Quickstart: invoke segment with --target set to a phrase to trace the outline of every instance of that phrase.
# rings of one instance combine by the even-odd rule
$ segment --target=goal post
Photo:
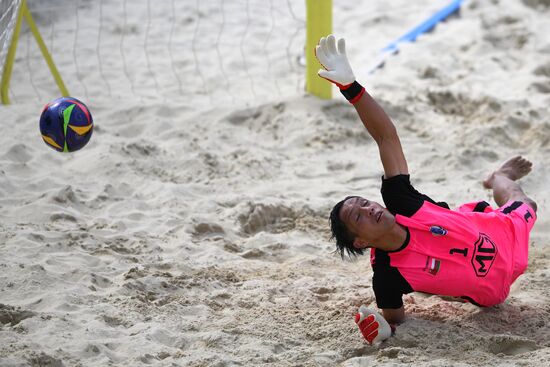
[[[21,5],[21,1],[17,0],[12,1],[3,1],[0,5],[2,11],[0,25],[0,38],[2,42],[0,44],[0,68],[2,71],[0,89],[2,103],[9,104],[8,88],[14,61],[18,35],[20,32],[22,18]]]
[[[306,17],[307,21],[306,40],[306,91],[311,94],[323,99],[332,99],[332,84],[324,79],[319,77],[317,73],[322,66],[315,57],[314,50],[320,38],[328,35],[332,33],[332,0],[306,0]]]
[[[63,81],[59,72],[54,63],[45,43],[42,38],[38,29],[27,6],[26,0],[21,0],[19,6],[16,5],[17,0],[13,0],[14,11],[16,18],[15,24],[10,41],[7,34],[5,44],[9,44],[9,48],[5,60],[0,60],[3,64],[0,88],[1,102],[4,104],[10,104],[9,93],[9,86],[20,32],[23,19],[25,20],[38,45],[54,79],[57,84],[62,96],[69,96],[68,91]],[[9,32],[9,29],[5,29],[4,32]],[[9,26],[14,22],[10,22]]]

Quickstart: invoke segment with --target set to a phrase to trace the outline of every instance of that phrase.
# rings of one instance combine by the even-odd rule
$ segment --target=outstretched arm
[[[343,94],[354,106],[363,124],[378,145],[381,160],[384,168],[385,178],[389,178],[401,174],[408,174],[408,167],[397,132],[396,127],[384,111],[356,80],[346,55],[344,39],[340,39],[337,47],[334,35],[330,35],[326,38],[322,37],[319,44],[315,49],[317,58],[326,70],[319,70],[319,75],[338,86]]]
[[[384,168],[385,178],[389,178],[401,174],[408,174],[408,168],[399,137],[396,128],[390,119],[384,111],[372,97],[365,91],[362,96],[354,105],[355,108],[363,124],[378,145],[381,161]]]

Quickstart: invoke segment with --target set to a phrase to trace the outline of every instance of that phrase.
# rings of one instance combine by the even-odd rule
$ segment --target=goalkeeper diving
[[[384,172],[381,182],[381,193],[384,205],[358,195],[350,195],[336,204],[330,214],[330,227],[341,257],[363,255],[369,247],[373,274],[372,284],[377,304],[381,314],[362,305],[354,319],[362,334],[369,344],[389,338],[397,325],[405,320],[404,295],[415,291],[459,298],[481,307],[488,307],[502,303],[508,296],[511,284],[525,271],[528,263],[529,234],[536,220],[537,203],[526,195],[517,181],[531,171],[533,163],[519,156],[513,157],[489,174],[483,182],[485,188],[492,190],[497,207],[493,208],[483,200],[471,201],[452,211],[445,202],[437,202],[431,197],[416,190],[411,183],[409,170],[396,127],[385,112],[356,79],[347,57],[344,38],[337,41],[333,35],[322,38],[315,50],[317,58],[324,68],[318,72],[319,76],[337,85],[344,96],[355,108],[364,126],[377,144]]]

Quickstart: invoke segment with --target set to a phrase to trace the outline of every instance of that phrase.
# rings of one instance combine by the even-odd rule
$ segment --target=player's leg
[[[498,169],[491,173],[487,179],[483,183],[484,187],[493,190],[493,197],[498,206],[502,206],[509,201],[521,201],[529,205],[536,211],[537,207],[536,203],[524,193],[520,185],[516,181],[530,172],[533,164],[529,161],[519,156],[515,156],[507,161]]]

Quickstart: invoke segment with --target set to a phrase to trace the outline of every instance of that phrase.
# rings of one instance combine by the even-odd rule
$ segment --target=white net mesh
[[[193,104],[227,104],[257,102],[303,92],[305,81],[303,58],[305,38],[305,3],[299,2],[272,0],[162,1],[101,0],[95,1],[34,0],[27,3],[71,95],[88,100],[92,98],[161,100],[179,99],[193,97]],[[24,24],[17,53],[18,57],[11,92],[14,100],[36,100],[41,102],[58,96],[59,92],[30,33]]]
[[[0,77],[3,73],[5,62],[11,41],[16,22],[18,11],[21,4],[21,0],[0,0]]]
[[[277,0],[168,0],[156,2],[152,0],[27,0],[30,10],[71,95],[87,101],[105,99],[135,99],[139,101],[185,101],[194,107],[241,104],[257,104],[304,93],[305,78],[304,49],[306,32],[305,1]],[[389,2],[361,0],[352,5],[361,11],[361,15],[344,16],[348,3],[334,4],[335,33],[361,42],[350,42],[349,54],[354,57],[356,75],[359,79],[367,77],[369,68],[377,58],[379,51],[403,32],[418,24],[423,18],[447,4],[449,0],[424,0],[411,4],[403,0]],[[10,88],[10,99],[15,103],[33,101],[40,104],[59,96],[59,90],[27,25],[23,22]],[[5,58],[10,30],[15,23],[14,10],[22,1],[0,0],[2,12],[2,51],[0,62]],[[391,27],[400,24],[398,32]],[[363,61],[357,55],[366,55]]]

